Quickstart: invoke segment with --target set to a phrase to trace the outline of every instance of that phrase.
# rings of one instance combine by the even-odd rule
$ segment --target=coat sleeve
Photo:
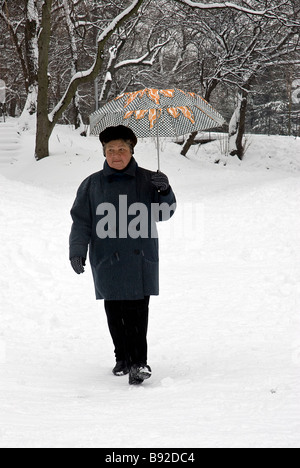
[[[85,180],[79,188],[75,201],[71,210],[71,216],[73,220],[70,237],[70,259],[77,256],[87,259],[88,247],[91,239],[92,227],[92,215],[90,201],[90,179]]]
[[[172,218],[177,208],[177,203],[175,195],[171,187],[172,186],[170,186],[167,192],[163,192],[157,193],[157,198],[158,198],[157,202],[159,205],[159,213],[158,220],[159,222],[166,221],[167,221]]]

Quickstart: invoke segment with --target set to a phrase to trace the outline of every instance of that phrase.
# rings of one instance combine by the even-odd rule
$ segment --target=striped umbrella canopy
[[[124,125],[130,127],[139,138],[154,137],[178,137],[193,132],[206,130],[221,127],[225,122],[222,116],[209,104],[200,96],[195,93],[185,91],[178,89],[171,89],[163,90],[147,88],[136,92],[124,93],[108,103],[90,116],[91,134],[97,135],[108,127],[113,126]],[[158,145],[158,160],[159,158],[159,143]]]

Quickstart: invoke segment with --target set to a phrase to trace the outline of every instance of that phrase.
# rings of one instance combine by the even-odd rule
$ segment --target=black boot
[[[132,385],[138,385],[142,384],[145,380],[149,379],[152,375],[152,371],[149,365],[133,365],[130,370],[129,377],[129,384]]]
[[[124,376],[128,374],[129,374],[129,369],[126,361],[117,361],[116,365],[112,372],[116,376]]]

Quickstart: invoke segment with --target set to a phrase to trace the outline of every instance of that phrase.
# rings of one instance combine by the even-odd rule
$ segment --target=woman
[[[137,138],[132,129],[122,126],[108,128],[99,135],[106,159],[103,170],[87,178],[80,186],[71,213],[73,224],[70,237],[70,258],[72,266],[77,274],[84,273],[88,249],[93,275],[97,300],[104,300],[109,328],[115,348],[116,365],[112,372],[117,376],[129,375],[129,384],[138,385],[151,376],[152,372],[147,362],[147,337],[150,296],[159,295],[159,258],[156,222],[171,219],[176,209],[176,199],[166,175],[159,172],[155,173],[139,167],[133,156]]]

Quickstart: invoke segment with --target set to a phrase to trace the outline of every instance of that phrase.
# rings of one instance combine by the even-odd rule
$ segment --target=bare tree
[[[38,50],[37,39],[39,27],[39,19],[36,2],[35,0],[23,0],[19,7],[21,10],[21,16],[16,10],[15,5],[8,5],[7,1],[1,0],[0,17],[4,22],[8,29],[18,55],[22,69],[27,96],[27,100],[23,112],[31,115],[36,112],[36,107],[38,87],[38,81],[37,77],[38,67]]]
[[[299,8],[293,0],[284,2],[286,8],[278,10],[278,2],[271,0],[269,11],[252,14],[247,14],[242,10],[234,9],[228,6],[227,10],[221,10],[218,14],[213,16],[207,13],[200,18],[195,15],[192,22],[190,16],[187,20],[187,24],[192,24],[198,31],[193,40],[199,53],[198,66],[198,76],[204,96],[209,101],[213,91],[221,84],[225,85],[238,90],[235,110],[230,123],[230,145],[231,155],[237,155],[241,160],[244,153],[243,139],[245,131],[245,119],[249,94],[257,76],[271,66],[282,61],[284,57],[291,59],[293,53],[299,52]],[[182,153],[185,156],[195,140],[198,132],[193,132],[185,143]]]
[[[97,77],[103,64],[105,46],[112,35],[123,23],[136,13],[144,0],[133,0],[130,6],[117,16],[110,23],[98,37],[97,44],[97,54],[94,63],[89,69],[75,73],[71,79],[66,90],[61,99],[50,114],[48,108],[48,97],[49,79],[48,74],[49,54],[49,50],[51,34],[51,11],[53,0],[44,0],[42,10],[41,30],[39,36],[39,59],[38,80],[39,88],[37,108],[37,129],[35,154],[37,161],[48,156],[49,156],[49,139],[56,124],[71,102],[79,86],[91,81]]]

